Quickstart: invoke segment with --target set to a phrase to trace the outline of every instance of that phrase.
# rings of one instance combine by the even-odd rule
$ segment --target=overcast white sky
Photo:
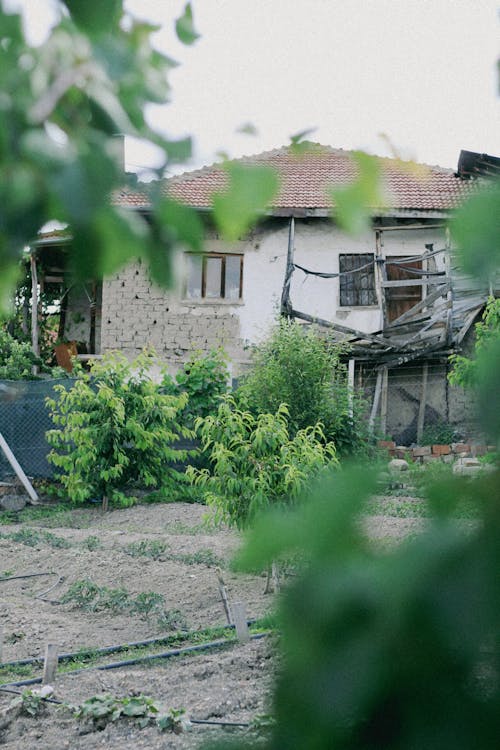
[[[385,156],[390,152],[379,133],[385,133],[403,157],[454,168],[461,148],[500,155],[500,104],[495,62],[499,56],[499,12],[497,0],[193,0],[196,28],[202,36],[193,47],[184,47],[176,40],[172,24],[183,8],[184,0],[126,0],[126,7],[139,17],[153,20],[163,27],[155,36],[156,45],[182,63],[172,74],[172,104],[150,111],[151,120],[169,136],[194,135],[195,152],[192,167],[214,161],[219,150],[235,157],[285,145],[291,135],[307,128],[315,128],[309,139],[345,149],[362,148]],[[56,0],[9,0],[27,7],[27,22],[35,35],[49,17]],[[154,157],[140,145],[126,141],[127,168],[138,171]],[[258,136],[238,135],[237,129],[249,121],[258,129]]]

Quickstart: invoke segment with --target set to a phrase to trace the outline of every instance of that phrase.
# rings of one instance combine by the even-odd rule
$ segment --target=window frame
[[[378,307],[379,302],[378,298],[377,289],[375,267],[375,252],[351,253],[345,253],[339,253],[339,307],[344,308],[371,308]],[[357,269],[347,270],[343,270],[342,265],[342,261],[346,258],[355,258],[364,259],[364,262],[360,262],[358,268],[372,262],[372,267],[366,269],[365,275],[372,278],[370,288],[357,288],[348,289],[342,288],[343,279],[347,279],[349,275],[354,278],[356,278]],[[362,294],[367,294],[371,302],[361,302],[360,298]],[[355,297],[355,301],[343,301],[348,294]]]
[[[236,304],[241,302],[243,297],[243,277],[244,253],[204,252],[200,253],[194,252],[188,252],[185,254],[189,259],[196,258],[201,259],[200,267],[201,275],[201,282],[200,287],[201,293],[199,297],[189,297],[188,290],[189,274],[186,275],[184,287],[184,298],[190,302],[218,303],[222,302]],[[226,258],[239,258],[239,292],[237,298],[226,297],[226,284],[227,280],[226,267]],[[207,277],[207,261],[211,259],[221,259],[219,296],[210,297],[206,297]]]

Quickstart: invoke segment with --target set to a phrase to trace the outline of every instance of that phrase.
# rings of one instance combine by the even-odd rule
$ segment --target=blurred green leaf
[[[347,232],[354,235],[359,235],[369,230],[373,209],[383,207],[384,201],[381,184],[381,169],[379,159],[362,152],[353,152],[352,158],[358,170],[358,175],[356,179],[345,187],[332,190],[331,195],[334,208],[333,210],[335,221]]]
[[[300,155],[310,150],[311,145],[309,141],[305,140],[316,131],[316,128],[308,128],[310,129],[305,129],[291,136],[290,137],[290,150],[292,154],[296,155]]]
[[[229,186],[224,193],[215,194],[213,199],[214,219],[219,229],[225,238],[230,241],[235,241],[247,231],[251,225],[270,203],[278,191],[278,178],[274,170],[268,167],[244,165],[234,162],[228,162],[224,168],[229,176]]]
[[[163,198],[154,209],[154,215],[159,222],[159,230],[160,234],[167,242],[171,242],[174,245],[179,243],[194,251],[200,251],[202,247],[204,231],[203,224],[196,210],[190,207],[172,200]]]
[[[199,36],[194,27],[192,8],[191,3],[188,2],[185,6],[183,14],[177,20],[175,26],[177,36],[182,43],[186,45],[192,45],[199,37]]]
[[[122,0],[98,0],[98,2],[93,2],[90,0],[62,0],[70,12],[73,20],[82,30],[91,35],[96,35],[109,32],[116,27],[122,12]]]
[[[253,123],[249,122],[242,125],[236,129],[237,133],[254,136],[258,135],[258,130]]]
[[[455,245],[459,248],[460,262],[465,272],[481,279],[486,282],[497,272],[500,265],[500,184],[498,180],[494,185],[489,185],[473,196],[460,208],[450,223],[451,232]]]

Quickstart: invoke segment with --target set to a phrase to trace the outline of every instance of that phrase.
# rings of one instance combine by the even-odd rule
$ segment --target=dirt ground
[[[226,625],[226,616],[220,597],[216,568],[219,561],[230,599],[245,602],[248,618],[259,618],[272,610],[273,597],[264,593],[265,577],[231,573],[227,565],[240,540],[238,534],[227,529],[215,529],[203,523],[207,510],[200,505],[179,504],[141,505],[104,514],[98,508],[72,511],[29,524],[0,526],[0,626],[3,630],[3,662],[42,656],[47,642],[58,644],[60,654],[165,636],[167,630],[153,617],[114,611],[86,611],[69,603],[59,603],[72,584],[85,578],[102,587],[126,589],[131,598],[145,591],[163,595],[167,612],[178,612],[171,625],[194,630]],[[77,674],[57,674],[54,698],[74,704],[102,692],[120,696],[146,694],[167,709],[184,707],[191,718],[245,723],[269,711],[269,698],[272,682],[272,643],[269,637],[217,650],[108,671],[87,671]],[[222,729],[199,724],[186,734],[159,733],[155,726],[139,729],[128,721],[118,721],[99,732],[74,720],[68,712],[52,704],[44,704],[42,714],[35,719],[4,712],[15,696],[0,691],[0,745],[8,750],[86,748],[177,748],[198,748],[201,742],[223,736],[245,733],[245,729]],[[376,539],[398,539],[419,528],[421,519],[371,516],[366,522],[369,533]],[[156,557],[128,554],[139,542],[148,543]],[[6,537],[24,529],[31,533],[33,547]],[[34,573],[47,575],[8,581],[3,578]],[[52,546],[59,543],[45,534],[64,539],[69,546]],[[115,661],[125,657],[113,655]]]

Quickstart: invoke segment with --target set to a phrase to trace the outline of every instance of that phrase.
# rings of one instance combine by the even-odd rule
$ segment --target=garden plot
[[[208,640],[218,638],[227,618],[220,598],[217,570],[220,566],[230,600],[246,602],[248,618],[261,618],[272,610],[273,596],[264,595],[265,577],[232,573],[227,564],[240,541],[238,533],[227,529],[214,529],[204,523],[205,507],[178,503],[139,506],[104,513],[99,509],[56,510],[49,514],[34,509],[27,521],[0,525],[0,578],[39,574],[44,575],[0,581],[0,621],[4,636],[3,661],[42,657],[47,642],[57,643],[62,654],[164,637],[182,628],[202,634],[208,628]],[[194,655],[130,666],[112,671],[87,671],[71,675],[61,664],[56,682],[56,697],[74,704],[104,692],[117,696],[149,695],[166,709],[183,707],[193,719],[247,722],[269,710],[268,699],[272,677],[269,637],[243,644],[232,643],[216,651],[203,651]],[[189,734],[177,736],[160,734],[154,725],[140,730],[130,721],[119,721],[98,732],[85,727],[54,705],[45,705],[39,718],[18,717],[0,732],[0,742],[7,748],[93,748],[106,743],[111,749],[129,746],[191,748],[220,731],[242,732],[246,729],[223,730],[199,725]],[[423,519],[377,515],[365,522],[375,538],[399,538],[419,527]],[[17,681],[34,674],[32,665],[13,673],[3,671],[1,683]],[[99,664],[130,658],[131,653],[121,653],[99,658]],[[0,691],[0,712],[15,696]],[[166,642],[155,647],[161,653],[172,647]],[[91,664],[82,652],[79,668]]]

